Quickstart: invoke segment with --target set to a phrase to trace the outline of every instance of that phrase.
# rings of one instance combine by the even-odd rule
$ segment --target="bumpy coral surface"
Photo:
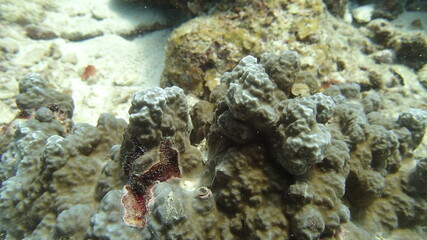
[[[274,92],[274,84],[269,80],[267,75],[260,64],[257,64],[257,59],[251,56],[243,58],[237,67],[230,73],[226,73],[223,79],[229,87],[226,96],[227,104],[229,107],[232,114],[238,119],[242,121],[250,121],[255,126],[259,128],[266,128],[276,121],[276,116],[274,108],[275,97]]]
[[[71,119],[63,119],[68,115],[55,113],[42,102],[38,109],[25,108],[26,118],[17,118],[2,135],[2,140],[13,139],[12,144],[7,145],[2,155],[2,186],[0,190],[0,201],[2,230],[11,239],[59,238],[64,237],[100,239],[125,239],[129,238],[160,239],[343,239],[345,235],[364,240],[370,234],[382,233],[398,236],[404,228],[416,238],[424,235],[411,231],[425,225],[427,212],[423,179],[425,171],[425,159],[414,159],[414,150],[421,145],[426,125],[426,111],[419,109],[407,109],[394,118],[384,117],[386,96],[362,88],[356,84],[337,84],[310,96],[301,96],[279,88],[269,75],[262,63],[274,62],[282,56],[296,56],[288,59],[278,69],[298,64],[299,55],[286,52],[281,54],[265,53],[261,63],[252,56],[244,57],[233,71],[223,75],[222,82],[213,92],[209,102],[197,103],[191,112],[182,90],[177,87],[162,89],[158,88],[136,93],[130,111],[130,125],[107,114],[100,116],[97,128],[86,124],[72,124]],[[209,120],[196,117],[204,106],[211,111]],[[198,131],[200,140],[193,144],[191,131]],[[297,74],[288,79],[291,86],[300,81]],[[197,129],[192,129],[192,122],[197,124]],[[109,154],[111,161],[104,161]],[[109,234],[116,230],[121,234]]]
[[[205,157],[198,157],[199,166],[190,173],[183,171],[180,179],[171,179],[154,185],[151,199],[142,213],[147,217],[141,232],[146,239],[190,238],[195,239],[305,239],[331,238],[342,239],[346,235],[362,240],[366,230],[374,235],[379,230],[384,233],[398,234],[397,227],[404,226],[411,228],[425,224],[424,211],[419,210],[420,216],[410,209],[422,209],[426,203],[416,191],[408,186],[414,185],[423,173],[424,160],[420,162],[417,168],[410,172],[401,169],[413,160],[412,153],[419,143],[419,136],[424,134],[426,121],[424,110],[410,108],[395,119],[386,118],[381,115],[382,97],[374,92],[364,93],[358,84],[341,84],[332,86],[324,92],[305,97],[298,96],[280,89],[254,57],[248,56],[243,58],[233,71],[223,75],[222,84],[215,89],[211,97],[211,104],[215,104],[213,117],[206,122],[206,145],[199,145],[199,149]],[[142,157],[159,148],[155,146],[131,160],[133,168],[141,164],[143,169],[151,169],[147,163],[152,161],[153,156]],[[182,170],[189,164],[189,141],[185,141],[185,147],[178,162]],[[278,55],[265,53],[263,62],[272,62],[287,53]],[[283,63],[285,68],[298,59],[297,53],[293,59]],[[179,102],[168,102],[164,109],[174,108]],[[300,80],[296,77],[289,80],[291,85]],[[369,226],[369,222],[377,223],[376,229]],[[138,185],[138,179],[127,178],[132,182]],[[134,205],[124,203],[125,210]],[[399,198],[394,197],[393,192],[399,193]],[[122,147],[122,153],[126,153],[126,147]],[[149,182],[159,179],[153,176]],[[123,155],[122,161],[129,161]],[[176,136],[181,139],[181,131]]]
[[[424,83],[425,53],[426,46],[425,33],[405,34],[384,19],[376,19],[356,29],[328,14],[326,7],[336,15],[345,16],[345,1],[304,1],[245,0],[215,3],[200,0],[166,1],[200,15],[174,30],[167,46],[168,55],[161,85],[170,87],[139,91],[134,96],[129,111],[129,124],[108,114],[101,114],[97,126],[72,122],[74,107],[70,97],[52,89],[40,76],[30,75],[20,81],[17,103],[21,112],[14,121],[4,126],[0,134],[1,159],[0,164],[0,239],[290,239],[425,239],[427,221],[425,135],[427,120],[424,96],[416,94],[423,90],[417,79]],[[375,14],[385,17],[391,12],[399,10],[396,1],[388,1],[391,9],[376,9]],[[195,95],[204,99],[192,105],[187,95]],[[48,38],[56,36],[31,36]]]
[[[44,238],[49,235],[57,238],[66,236],[83,237],[97,202],[95,198],[95,187],[102,169],[105,162],[105,154],[112,145],[121,142],[124,128],[126,123],[108,114],[100,115],[97,127],[86,124],[64,124],[64,122],[71,123],[72,108],[65,108],[72,105],[71,98],[48,87],[44,80],[34,75],[30,75],[22,81],[20,88],[25,90],[25,94],[30,94],[40,101],[31,102],[36,105],[23,104],[21,109],[29,114],[28,119],[18,119],[13,122],[9,130],[2,136],[2,140],[8,138],[12,142],[1,155],[2,185],[0,191],[0,208],[2,213],[0,217],[1,230],[7,232],[10,239],[21,239],[25,237],[29,239]],[[52,110],[48,108],[52,103],[59,107]],[[21,95],[18,99],[26,98]]]

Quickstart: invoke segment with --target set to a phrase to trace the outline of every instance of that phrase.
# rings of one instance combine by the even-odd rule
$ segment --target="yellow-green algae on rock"
[[[262,52],[277,52],[290,49],[303,52],[314,51],[318,49],[324,49],[319,42],[319,26],[326,9],[321,0],[311,1],[244,1],[246,5],[242,3],[228,6],[221,5],[209,15],[198,17],[189,21],[178,28],[172,33],[167,45],[167,54],[164,73],[161,82],[162,86],[176,85],[199,97],[206,97],[219,82],[220,75],[225,71],[231,70],[243,56],[250,54],[259,57]],[[315,44],[309,49],[298,41],[311,42]]]
[[[405,36],[387,20],[377,19],[364,26],[356,27],[349,23],[331,15],[322,1],[308,1],[302,0],[278,1],[239,1],[227,4],[222,2],[205,15],[190,20],[173,31],[167,44],[165,68],[160,82],[163,87],[175,85],[182,87],[186,92],[205,99],[218,83],[222,72],[231,70],[242,57],[249,54],[259,58],[261,52],[279,53],[286,50],[297,51],[301,57],[301,67],[315,76],[319,85],[324,89],[331,84],[346,82],[356,82],[367,88],[395,87],[403,73],[396,66],[396,62],[418,70],[425,62],[425,54],[417,55],[416,52],[424,52],[427,47],[427,36],[422,33],[409,33]],[[376,27],[378,23],[384,23],[380,26]]]

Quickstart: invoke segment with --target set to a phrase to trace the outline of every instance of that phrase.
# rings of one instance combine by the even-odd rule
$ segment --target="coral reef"
[[[357,0],[356,2],[361,5],[374,4],[375,6],[372,16],[374,18],[382,18],[393,19],[401,13],[403,12],[405,3],[404,1],[388,0],[373,1],[371,0]]]
[[[74,106],[72,98],[69,96],[58,92],[49,88],[46,81],[42,79],[40,75],[34,74],[30,74],[25,77],[19,82],[19,93],[16,97],[16,102],[18,107],[23,111],[27,111],[36,110],[43,107],[48,108],[52,111],[62,115],[64,119],[71,118],[73,114]]]
[[[192,144],[199,144],[206,137],[205,132],[206,124],[207,124],[209,120],[213,115],[214,105],[209,102],[204,100],[200,100],[191,108],[190,115],[192,122],[193,128],[191,132],[190,139]]]
[[[340,84],[329,87],[324,92],[304,97],[299,97],[280,89],[255,57],[247,56],[230,72],[223,74],[220,85],[211,93],[211,104],[215,105],[212,118],[206,122],[206,147],[203,143],[198,147],[208,158],[199,160],[203,165],[190,173],[183,171],[180,179],[170,179],[154,185],[151,199],[147,204],[146,225],[141,231],[145,239],[172,238],[213,239],[219,237],[225,239],[289,239],[293,236],[298,239],[334,238],[345,234],[363,240],[367,230],[370,233],[398,234],[399,225],[414,228],[425,223],[424,210],[419,215],[408,211],[425,207],[425,200],[420,200],[412,188],[405,188],[422,175],[424,163],[420,163],[412,173],[401,169],[405,162],[413,161],[412,153],[419,144],[419,136],[424,134],[426,121],[424,110],[411,109],[400,114],[397,119],[384,118],[379,111],[384,106],[380,95],[374,92],[364,93],[358,84]],[[143,155],[134,157],[131,162],[122,153],[122,162],[146,165],[139,172],[149,168],[143,156],[159,148],[154,146]],[[184,145],[178,167],[185,169],[188,151],[190,145]],[[294,57],[283,62],[279,69],[298,65],[298,54],[292,53]],[[273,62],[290,52],[278,54],[264,54],[263,63]],[[180,100],[162,105],[163,109],[176,108]],[[153,104],[147,102],[138,109],[155,108]],[[299,81],[297,75],[289,78],[290,85]],[[181,142],[182,131],[176,133],[177,143]],[[369,222],[377,223],[376,230],[369,226]],[[134,96],[148,95],[150,90]],[[393,197],[395,191],[399,191],[399,198]],[[195,104],[195,111],[200,111],[200,105]],[[158,136],[154,128],[150,136]],[[132,134],[131,124],[126,134]],[[174,142],[174,136],[164,136]],[[124,203],[125,209],[133,205]],[[122,152],[126,153],[127,147],[122,147]],[[131,182],[138,179],[127,178]],[[145,119],[153,118],[146,114]],[[173,119],[177,116],[169,113]]]
[[[279,54],[264,53],[259,61],[253,56],[245,56],[232,71],[223,74],[220,84],[213,90],[209,102],[202,100],[190,109],[183,91],[177,87],[149,89],[135,93],[129,112],[129,124],[108,114],[101,115],[96,128],[87,124],[74,124],[67,114],[57,114],[46,107],[50,101],[59,102],[66,97],[50,89],[50,94],[33,109],[25,106],[26,118],[17,118],[1,138],[10,141],[2,154],[2,186],[0,190],[1,229],[9,239],[58,238],[123,239],[131,238],[162,239],[342,239],[349,235],[355,239],[368,239],[367,234],[387,234],[398,237],[405,230],[416,238],[426,233],[409,231],[425,225],[427,220],[425,193],[422,180],[425,170],[425,159],[414,159],[414,150],[421,145],[427,123],[427,112],[419,109],[408,109],[395,118],[384,117],[386,96],[371,90],[363,90],[359,84],[334,84],[320,92],[320,87],[310,88],[305,96],[293,94],[292,86],[303,83],[300,76],[309,76],[299,66],[300,56],[295,52],[285,51]],[[44,86],[43,79],[30,75],[21,84],[26,93]],[[286,85],[279,87],[279,76],[286,76]],[[407,167],[415,161],[419,163],[412,169]],[[197,132],[197,141],[193,140],[193,131]]]
[[[72,124],[71,119],[73,102],[70,97],[48,88],[45,81],[36,75],[29,75],[21,82],[20,87],[24,93],[17,97],[17,101],[27,102],[28,95],[37,100],[20,105],[22,110],[31,113],[27,119],[19,119],[15,120],[9,130],[1,136],[2,142],[6,139],[11,142],[2,152],[0,165],[2,184],[0,192],[1,230],[7,232],[10,239],[33,239],[39,236],[73,236],[81,239],[85,233],[91,216],[97,203],[95,199],[95,187],[102,169],[105,162],[105,154],[111,146],[122,141],[122,136],[126,123],[108,114],[100,115],[97,127],[86,124]],[[52,110],[45,107],[54,104],[58,107]],[[53,111],[63,111],[59,115]],[[64,125],[64,120],[71,124]]]
[[[358,83],[365,87],[379,89],[385,86],[395,86],[401,74],[393,68],[393,64],[397,63],[406,65],[417,70],[426,64],[426,34],[421,31],[408,32],[396,27],[383,17],[393,16],[402,9],[403,2],[395,1],[384,1],[373,8],[373,17],[357,29],[331,16],[322,1],[237,1],[235,9],[224,3],[218,3],[209,13],[190,20],[173,31],[167,43],[165,67],[161,81],[161,87],[176,86],[183,88],[186,94],[191,94],[207,100],[215,86],[219,84],[223,72],[232,70],[242,57],[249,54],[261,59],[264,52],[270,52],[276,54],[289,50],[299,52],[300,63],[292,68],[288,65],[286,72],[273,66],[276,61],[286,61],[287,56],[281,56],[269,63],[260,61],[274,82],[277,77],[282,77],[284,81],[277,84],[281,89],[290,87],[286,80],[297,75],[299,79],[291,91],[296,95],[307,96],[308,90],[312,95],[322,82],[327,84],[349,81]],[[348,8],[345,1],[324,1],[330,12],[340,15]],[[370,1],[360,1],[360,4],[366,4]],[[380,9],[383,5],[387,9]],[[380,66],[385,63],[386,68]]]
[[[188,93],[207,99],[214,87],[219,84],[220,78],[223,72],[228,71],[235,67],[241,58],[248,54],[259,57],[263,52],[272,51],[280,51],[293,48],[292,44],[298,45],[296,38],[301,41],[314,42],[319,41],[318,37],[321,19],[324,12],[324,7],[321,1],[317,0],[312,2],[300,1],[291,2],[287,1],[236,1],[219,3],[217,7],[213,8],[210,14],[197,17],[185,23],[173,32],[167,43],[167,50],[166,64],[161,81],[161,87],[175,85],[181,87]],[[288,42],[289,46],[284,46],[283,41]]]
[[[95,214],[94,213],[90,219],[90,225],[86,233],[85,237],[93,239],[117,239],[121,240],[130,239],[137,239],[141,234],[139,229],[130,227],[125,224],[122,218],[124,213],[123,208],[121,204],[121,199],[123,194],[121,190],[110,190],[105,196],[104,196],[100,202]]]
[[[274,93],[274,86],[260,64],[257,64],[257,59],[251,56],[247,56],[241,60],[239,64],[233,70],[230,74],[226,73],[222,81],[226,83],[228,87],[226,95],[226,103],[234,117],[241,121],[248,122],[255,127],[259,129],[268,129],[276,120],[276,116],[274,106],[276,99]],[[242,138],[245,136],[240,134]]]
[[[423,5],[417,1],[380,1],[382,6],[370,6],[367,20],[355,23],[356,28],[346,23],[349,12],[348,1],[267,0],[213,1],[191,0],[157,1],[190,11],[195,17],[174,30],[167,44],[166,68],[163,74],[161,88],[141,89],[133,95],[129,110],[129,123],[110,114],[101,114],[96,125],[73,123],[74,103],[67,91],[58,92],[53,83],[36,74],[30,74],[20,80],[15,99],[19,112],[13,120],[2,127],[0,134],[0,239],[304,239],[427,239],[426,140],[423,140],[427,125],[425,89],[420,85],[426,82],[426,38],[424,33],[403,31],[384,18],[390,19],[404,7]],[[98,31],[73,33],[65,29],[57,33],[46,26],[29,24],[47,18],[37,9],[36,14],[13,20],[32,40],[64,38],[73,40],[97,37]],[[80,73],[74,74],[77,81],[85,80],[90,84],[106,70],[85,62]],[[8,59],[23,49],[3,39],[0,43],[0,59]],[[52,44],[48,55],[62,61],[61,51]],[[132,25],[118,35],[128,37],[141,29]],[[90,15],[99,22],[103,19],[98,7]],[[35,61],[29,53],[26,73]],[[1,13],[0,21],[11,18],[12,13]],[[14,6],[8,1],[0,8],[7,9]],[[373,3],[360,0],[357,4]],[[343,20],[333,17],[326,9]]]
[[[337,16],[343,17],[345,13],[347,6],[347,5],[349,2],[349,0],[324,0],[323,2],[326,4],[328,11]]]
[[[317,92],[318,90],[318,83],[314,76],[309,72],[301,70],[301,62],[300,57],[296,51],[283,51],[278,55],[271,53],[266,53],[262,54],[260,62],[271,79],[277,86],[281,90],[287,95],[291,93],[295,96],[308,96]],[[303,93],[296,94],[295,89],[298,83],[300,86],[304,86],[308,90]]]
[[[427,56],[423,53],[427,53],[427,38],[424,32],[412,32],[409,34],[397,29],[388,21],[384,19],[375,19],[368,24],[367,27],[369,31],[367,35],[374,41],[382,46],[387,49],[392,49],[396,54],[396,61],[403,64],[407,65],[417,70],[419,70],[423,65],[427,63]]]
[[[201,15],[206,12],[214,6],[216,5],[215,1],[209,0],[154,0],[143,0],[144,4],[157,4],[164,5],[168,6],[172,8],[179,8],[190,12],[191,14],[196,15]],[[125,0],[130,2],[135,1],[139,1],[137,0]]]

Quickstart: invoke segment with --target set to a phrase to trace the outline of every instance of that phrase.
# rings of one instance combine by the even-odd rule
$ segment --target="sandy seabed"
[[[95,124],[101,113],[108,112],[127,120],[127,108],[134,92],[157,86],[164,66],[164,46],[172,28],[142,33],[156,23],[163,24],[167,22],[167,12],[117,0],[72,1],[66,0],[53,1],[49,0],[37,0],[30,3],[5,0],[0,3],[0,72],[0,123],[7,123],[13,119],[18,110],[13,98],[18,92],[18,81],[27,74],[33,72],[39,74],[58,90],[71,95],[75,104],[74,121]],[[86,77],[81,77],[85,70],[90,65],[97,69],[93,75]]]

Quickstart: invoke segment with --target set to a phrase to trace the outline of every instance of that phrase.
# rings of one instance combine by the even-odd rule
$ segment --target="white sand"
[[[18,92],[18,80],[31,72],[39,73],[60,91],[71,94],[75,102],[74,121],[95,124],[100,114],[106,111],[126,120],[130,99],[135,91],[157,86],[164,66],[164,47],[171,30],[167,29],[136,36],[131,40],[122,37],[133,33],[141,26],[150,25],[156,22],[165,23],[166,17],[163,11],[128,3],[121,0],[76,0],[58,0],[53,2],[49,0],[36,0],[29,4],[19,1],[5,0],[0,3],[0,30],[0,72],[0,123],[5,123],[10,121],[18,110],[13,99]],[[59,37],[51,40],[34,40],[26,36],[25,27],[30,25],[41,27],[55,34]],[[97,70],[95,75],[85,80],[80,77],[87,65],[93,65]],[[70,41],[71,38],[89,38],[79,41]]]
[[[75,54],[79,60],[77,64],[78,74],[73,78],[63,81],[72,92],[72,96],[76,105],[74,121],[79,122],[87,122],[94,123],[101,112],[108,112],[120,117],[127,119],[127,111],[130,105],[129,102],[134,92],[138,90],[145,89],[158,86],[161,73],[163,69],[164,51],[164,45],[169,33],[168,29],[151,33],[137,38],[132,41],[128,41],[116,35],[107,35],[77,43],[63,43],[60,45],[61,51],[65,54],[71,55]],[[85,80],[81,80],[80,76],[87,65],[93,65],[97,70],[96,75]]]

